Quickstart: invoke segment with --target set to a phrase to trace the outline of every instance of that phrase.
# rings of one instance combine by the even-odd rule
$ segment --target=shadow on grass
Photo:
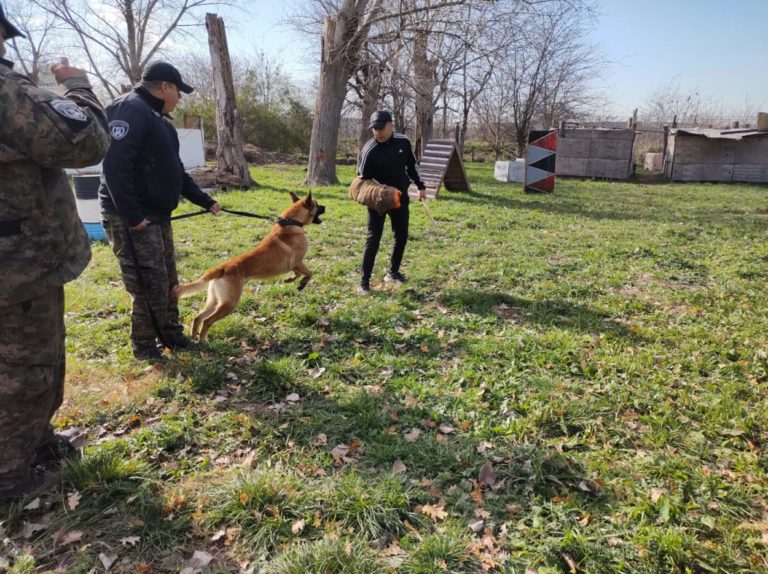
[[[514,296],[503,292],[483,291],[468,289],[448,289],[439,296],[440,301],[447,307],[484,316],[495,316],[518,323],[532,323],[546,327],[554,327],[588,333],[607,333],[634,341],[643,340],[639,336],[629,331],[627,327],[613,319],[607,314],[601,313],[582,305],[575,305],[559,300],[533,300]]]
[[[509,504],[514,503],[527,507],[536,497],[576,496],[588,506],[605,504],[611,497],[609,492],[600,492],[589,479],[589,472],[578,460],[546,443],[530,428],[525,438],[497,438],[492,445],[475,433],[453,428],[454,420],[436,414],[451,412],[451,396],[405,397],[398,390],[398,378],[408,378],[408,372],[395,373],[389,383],[362,386],[363,376],[341,392],[326,388],[285,365],[283,351],[271,348],[249,366],[242,364],[242,380],[247,380],[245,394],[254,397],[229,401],[217,407],[222,412],[230,411],[249,417],[245,423],[250,439],[241,447],[259,452],[253,465],[284,466],[288,468],[313,469],[316,476],[331,477],[351,471],[361,472],[371,480],[387,475],[398,464],[402,464],[406,478],[428,480],[436,486],[457,515],[472,516],[481,488],[478,484],[481,468],[492,460],[496,478],[493,486],[482,489],[488,510],[502,522]],[[278,373],[277,380],[268,381],[259,376],[251,378],[250,373],[274,371]],[[282,398],[293,392],[302,397],[298,403],[286,403]],[[416,498],[423,503],[437,495],[424,492]],[[263,402],[264,390],[272,399]],[[573,424],[574,434],[583,427]],[[275,370],[273,364],[283,364]],[[256,388],[263,385],[270,389]]]

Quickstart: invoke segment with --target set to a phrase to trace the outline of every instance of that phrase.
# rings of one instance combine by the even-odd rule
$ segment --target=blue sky
[[[728,109],[743,109],[747,95],[758,110],[768,111],[768,0],[603,0],[602,12],[592,37],[601,47],[605,56],[615,63],[607,75],[604,89],[614,101],[614,111],[628,116],[634,107],[641,107],[647,97],[663,84],[673,81],[686,93],[694,91],[721,102]]]
[[[651,94],[665,84],[673,83],[684,93],[697,92],[729,110],[742,110],[749,99],[752,108],[768,112],[768,0],[601,0],[601,14],[590,37],[611,63],[595,86],[606,94],[611,103],[606,112],[623,117],[631,115],[633,108],[642,107]],[[302,83],[310,81],[317,69],[317,44],[313,45],[289,28],[280,25],[288,10],[285,3],[277,3],[270,0],[255,0],[248,13],[223,14],[228,28],[231,54],[250,53],[260,49],[282,63],[284,70]],[[301,0],[294,0],[293,4],[301,4]]]

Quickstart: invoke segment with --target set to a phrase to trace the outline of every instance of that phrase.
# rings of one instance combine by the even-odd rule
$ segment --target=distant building
[[[671,128],[667,134],[664,156],[664,174],[673,181],[704,182],[735,182],[768,183],[768,116],[760,114],[758,121],[758,129],[738,129]]]

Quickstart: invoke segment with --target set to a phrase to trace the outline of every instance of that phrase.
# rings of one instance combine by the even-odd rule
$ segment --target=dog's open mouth
[[[313,220],[313,223],[318,224],[322,223],[322,222],[319,216],[325,213],[325,206],[323,206],[319,204],[317,204],[317,210]]]

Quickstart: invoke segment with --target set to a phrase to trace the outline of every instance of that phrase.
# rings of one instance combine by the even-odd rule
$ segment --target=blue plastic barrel
[[[98,197],[98,191],[100,183],[100,175],[75,175],[73,179],[78,212],[90,239],[98,241],[106,241],[106,236],[101,221]]]

